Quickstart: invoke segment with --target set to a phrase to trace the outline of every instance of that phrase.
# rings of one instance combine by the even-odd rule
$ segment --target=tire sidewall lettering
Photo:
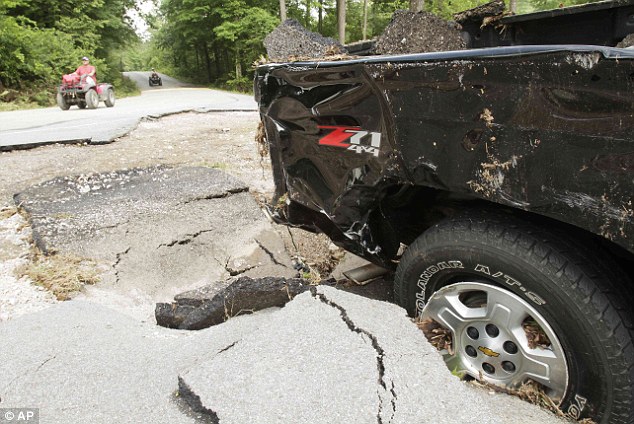
[[[443,270],[465,269],[465,268],[461,260],[449,260],[447,261],[441,261],[429,266],[419,274],[416,285],[419,289],[416,293],[416,310],[421,312],[425,306],[426,300],[427,285],[434,275]]]
[[[476,262],[473,264],[465,265],[462,260],[452,259],[451,260],[439,261],[427,267],[418,273],[416,285],[418,289],[415,295],[416,310],[420,313],[423,309],[429,296],[441,287],[429,287],[433,290],[428,290],[428,284],[439,272],[449,270],[458,270],[471,271],[499,284],[501,286],[510,288],[514,292],[522,296],[527,299],[533,304],[537,306],[542,306],[548,303],[543,297],[526,287],[521,280],[498,269],[481,262]]]
[[[505,286],[516,289],[517,290],[512,290],[520,293],[534,304],[538,306],[542,306],[546,304],[546,300],[533,291],[529,290],[519,279],[509,275],[493,267],[481,263],[477,263],[474,267],[474,271]]]

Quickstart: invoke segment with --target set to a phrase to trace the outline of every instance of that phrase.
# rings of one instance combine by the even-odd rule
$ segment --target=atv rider
[[[85,56],[82,59],[82,65],[78,67],[75,72],[81,79],[85,79],[85,82],[90,86],[96,85],[96,78],[95,76],[96,72],[96,68],[89,64],[89,58]]]

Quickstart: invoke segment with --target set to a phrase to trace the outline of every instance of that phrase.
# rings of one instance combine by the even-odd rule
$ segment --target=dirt
[[[634,46],[634,34],[629,34],[620,42],[615,46],[618,48],[627,48],[633,46]]]
[[[417,53],[466,49],[466,45],[460,34],[460,25],[454,22],[445,20],[428,12],[422,12],[416,13],[404,10],[399,10],[394,13],[391,21],[377,41],[375,47],[375,53],[380,54],[398,54]]]
[[[457,13],[453,15],[454,20],[459,23],[462,24],[468,21],[481,22],[486,19],[497,17],[504,14],[506,10],[505,2],[501,0],[494,0],[494,1],[478,6],[474,8]]]
[[[337,41],[333,39],[310,31],[305,28],[298,22],[292,19],[288,19],[282,23],[274,30],[266,36],[263,42],[269,57],[272,61],[280,61],[297,60],[297,58],[304,58],[309,59],[342,54],[346,53],[346,49]]]

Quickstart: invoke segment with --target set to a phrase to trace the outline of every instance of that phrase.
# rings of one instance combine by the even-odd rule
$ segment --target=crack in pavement
[[[186,383],[183,378],[179,376],[178,379],[178,392],[180,396],[184,399],[193,411],[200,413],[205,414],[210,418],[212,423],[219,424],[219,418],[216,412],[207,408],[203,405],[201,400],[199,396],[194,393],[191,389]]]
[[[250,270],[257,268],[257,266],[256,265],[253,265],[249,266],[245,267],[247,268],[236,270],[238,269],[233,269],[227,266],[225,266],[225,270],[228,272],[231,277],[237,276],[245,273],[249,271]]]
[[[122,256],[128,254],[131,249],[131,247],[129,247],[124,251],[116,254],[116,260],[112,267],[115,271],[115,284],[119,284],[119,271],[117,268],[120,263],[122,259]]]
[[[391,394],[391,408],[392,406],[391,416],[388,422],[392,422],[396,411],[396,403],[397,397],[393,380],[389,381],[391,387],[388,389],[386,381],[384,360],[385,352],[379,343],[377,337],[372,334],[368,331],[358,327],[356,325],[347,314],[346,310],[341,306],[328,299],[323,293],[317,293],[317,287],[311,287],[310,291],[313,297],[321,301],[321,302],[338,310],[343,321],[348,327],[352,331],[366,336],[370,339],[372,347],[377,351],[377,358],[378,382],[385,392]],[[383,424],[383,420],[381,416],[383,409],[384,398],[378,392],[379,403],[377,415],[377,420],[378,424]]]
[[[55,354],[50,357],[46,359],[41,363],[37,366],[35,370],[27,370],[21,374],[15,377],[4,387],[2,391],[5,392],[12,386],[15,381],[21,378],[26,377],[30,374],[33,373],[33,374],[38,372],[45,364],[52,360],[56,358],[56,354]],[[1,403],[1,398],[0,401]]]
[[[226,198],[234,194],[244,193],[249,191],[249,187],[239,187],[234,189],[230,189],[223,193],[219,194],[214,194],[206,196],[202,196],[196,197],[180,203],[181,205],[185,205],[196,201],[217,199]]]
[[[202,230],[192,234],[186,234],[183,239],[177,240],[173,240],[172,242],[168,243],[164,243],[160,244],[157,248],[157,250],[162,247],[172,247],[176,245],[183,245],[187,244],[191,242],[196,238],[205,233],[215,231],[214,229],[210,229],[208,230]]]
[[[255,239],[255,241],[260,248],[270,257],[274,264],[285,267],[285,268],[289,268],[288,266],[279,262],[275,257],[273,252],[272,252],[262,244],[259,240]]]
[[[232,348],[237,344],[238,344],[240,340],[237,340],[232,343],[224,348],[218,351],[216,355],[217,355],[226,351]]]
[[[129,224],[130,222],[131,221],[127,220],[126,221],[107,226],[100,227],[96,227],[95,230],[97,231],[111,229],[121,227],[121,226]],[[126,229],[126,234],[128,233],[128,229]]]
[[[56,355],[54,355],[48,358],[39,365],[34,372],[34,373],[39,371],[45,364],[52,360],[56,358]]]

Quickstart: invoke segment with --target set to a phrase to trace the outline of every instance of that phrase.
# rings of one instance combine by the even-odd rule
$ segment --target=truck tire
[[[113,107],[115,104],[115,94],[113,89],[112,88],[108,88],[104,102],[107,107]]]
[[[95,90],[91,89],[85,94],[85,100],[86,104],[89,109],[93,109],[97,108],[99,101],[99,96]]]
[[[69,110],[70,106],[70,105],[66,100],[64,96],[60,93],[57,93],[56,98],[56,102],[60,109],[65,110]]]
[[[81,101],[77,103],[78,108],[81,109],[85,109],[86,107],[86,103]]]
[[[408,247],[397,268],[395,279],[395,299],[411,314],[450,330],[450,347],[441,351],[448,366],[459,374],[511,389],[527,382],[530,375],[558,405],[563,412],[576,419],[587,417],[601,423],[634,423],[634,356],[632,316],[632,287],[628,278],[591,240],[581,242],[555,230],[547,230],[518,218],[490,213],[456,217],[440,222],[425,232]]]

